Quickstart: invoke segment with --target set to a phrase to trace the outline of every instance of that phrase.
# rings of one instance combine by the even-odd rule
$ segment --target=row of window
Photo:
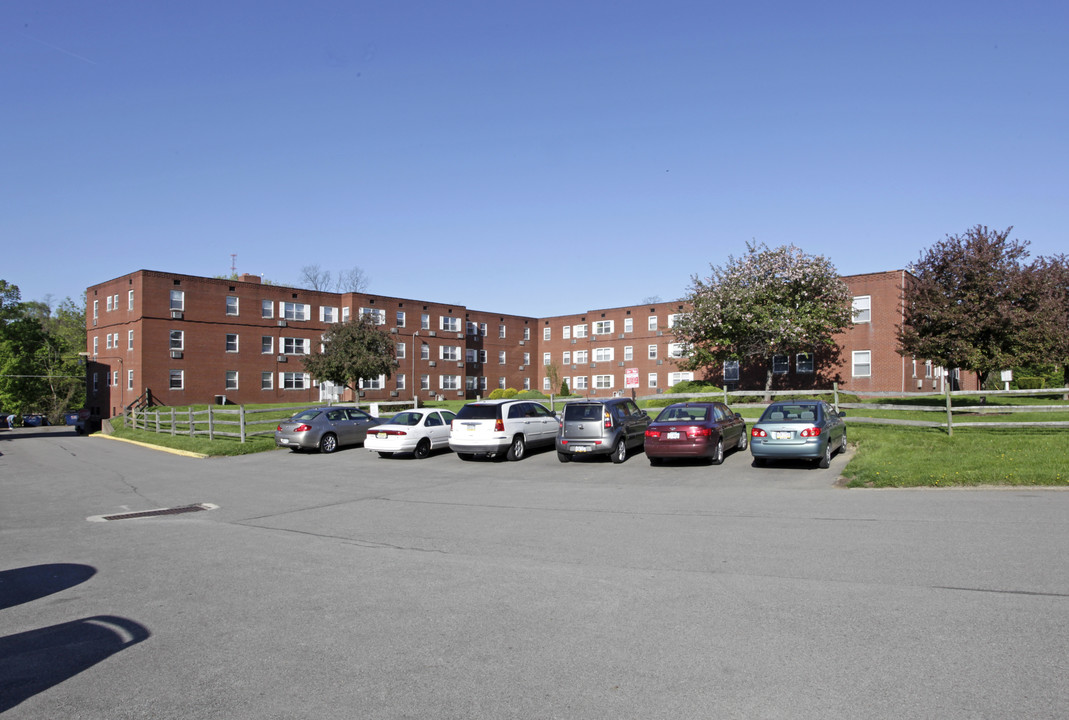
[[[118,311],[120,308],[120,295],[117,293],[113,295],[106,296],[105,301],[105,306],[106,312]],[[134,310],[134,290],[130,289],[128,293],[127,310],[131,311]],[[100,300],[93,300],[93,318],[96,319],[99,317]]]
[[[615,331],[615,320],[601,320],[589,324],[564,325],[561,329],[561,338],[566,340],[574,338],[581,339],[587,337],[589,328],[594,336],[603,335],[612,335]],[[658,315],[650,315],[647,319],[647,331],[658,331]],[[623,333],[633,333],[633,318],[623,318]],[[668,328],[674,327],[680,315],[680,313],[667,315]],[[543,328],[543,340],[548,341],[552,339],[552,328],[548,326]]]
[[[591,351],[586,350],[562,351],[562,364],[566,366],[573,364],[584,364],[590,362]],[[592,349],[593,362],[612,362],[615,358],[615,347],[602,347]],[[684,345],[680,343],[668,343],[668,357],[675,359],[684,358]],[[653,360],[658,359],[659,345],[650,343],[647,347],[647,358]],[[634,357],[633,346],[623,346],[623,361],[632,361]],[[546,351],[543,355],[543,364],[547,366],[552,364],[552,354]]]

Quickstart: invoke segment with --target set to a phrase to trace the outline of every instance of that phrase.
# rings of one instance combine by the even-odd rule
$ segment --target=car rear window
[[[760,422],[813,422],[819,417],[818,406],[814,404],[800,405],[774,405],[767,408],[761,416]]]
[[[564,410],[564,421],[597,421],[601,419],[603,415],[604,409],[601,404],[567,404]]]
[[[311,420],[321,414],[321,411],[317,410],[306,410],[292,417],[295,420],[304,421]]]
[[[456,419],[463,420],[495,420],[499,417],[500,405],[469,404],[462,407],[456,415]]]

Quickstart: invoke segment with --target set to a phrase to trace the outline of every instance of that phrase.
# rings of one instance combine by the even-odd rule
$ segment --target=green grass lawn
[[[866,425],[852,425],[848,423],[850,443],[857,445],[857,452],[844,471],[850,487],[888,487],[1006,485],[1069,486],[1069,431],[1054,429],[993,429],[965,428],[956,430],[952,437],[941,429]]]

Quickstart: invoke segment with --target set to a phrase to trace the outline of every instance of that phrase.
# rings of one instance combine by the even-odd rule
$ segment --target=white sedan
[[[397,453],[413,453],[416,459],[426,458],[433,449],[448,448],[451,422],[456,415],[451,411],[432,408],[419,408],[399,413],[387,422],[369,431],[363,446],[369,450],[376,452],[382,457],[390,457]]]

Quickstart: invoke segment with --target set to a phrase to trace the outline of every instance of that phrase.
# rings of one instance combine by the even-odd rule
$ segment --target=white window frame
[[[227,370],[225,378],[225,390],[239,390],[238,377],[238,371],[232,370]]]
[[[562,356],[562,365],[572,365],[572,356],[571,351],[563,351]]]
[[[134,310],[134,292],[136,292],[132,289],[128,291],[128,310]]]
[[[274,390],[274,373],[270,371],[261,372],[261,390]]]
[[[589,364],[589,352],[586,350],[575,350],[573,356],[574,364]]]
[[[724,360],[723,367],[724,382],[739,382],[740,378],[740,361],[735,359]]]
[[[127,370],[127,390],[133,390],[134,386],[134,370]]]
[[[579,324],[573,326],[573,333],[575,338],[579,339],[586,338],[588,334],[587,332],[588,328],[587,324]]]
[[[461,355],[460,356],[461,346],[448,346],[444,345],[439,347],[439,360],[455,362],[459,362]]]
[[[406,343],[398,342],[395,347],[396,347],[396,359],[406,359]]]
[[[585,390],[589,389],[588,384],[588,376],[573,376],[572,381],[573,379],[574,385],[569,386],[571,390]]]
[[[184,330],[169,330],[169,349],[176,351],[184,351]]]
[[[562,339],[566,340],[571,338],[571,325],[565,325],[562,329]]]
[[[274,302],[271,300],[265,299],[261,301],[261,317],[265,319],[269,319],[274,317]]]
[[[421,330],[430,330],[430,315],[427,313],[421,313]]]
[[[543,328],[543,341],[547,341],[551,340],[551,327],[547,326]]]
[[[771,362],[773,374],[787,374],[789,371],[789,356],[785,354],[774,354]]]
[[[610,335],[614,333],[614,320],[600,320],[593,323],[593,335]]]
[[[657,359],[658,353],[658,346],[655,344],[648,344],[648,359],[654,360]]]
[[[797,353],[795,357],[795,366],[797,374],[813,374],[815,371],[815,357],[813,353]]]
[[[594,349],[593,358],[594,362],[610,362],[614,360],[614,347],[600,347]]]
[[[658,374],[654,372],[648,373],[647,386],[650,388],[656,388],[658,381]]]
[[[228,316],[238,316],[240,312],[240,302],[237,296],[228,295],[226,298],[226,307],[225,314]]]
[[[623,361],[628,362],[633,361],[633,346],[624,346]]]
[[[339,308],[335,306],[320,306],[319,311],[319,316],[320,322],[331,324],[337,323],[339,315]]]
[[[239,335],[236,333],[227,333],[225,341],[225,351],[228,353],[235,353],[239,352]],[[233,347],[231,350],[231,340],[233,340]]]
[[[852,377],[871,377],[871,350],[857,350],[852,352],[851,367],[852,373]]]
[[[181,290],[170,290],[170,301],[169,310],[176,311],[184,312],[184,300],[185,292]]]
[[[396,313],[396,327],[401,328],[406,327],[406,312],[399,309]]]
[[[654,332],[658,329],[658,315],[650,315],[648,318],[648,331]]]
[[[169,372],[169,383],[168,390],[184,390],[184,370],[178,369],[171,369]]]
[[[667,349],[668,357],[674,359],[680,359],[685,357],[685,343],[669,343]]]
[[[460,318],[453,316],[440,316],[440,330],[444,332],[450,332],[457,333],[460,329]]]
[[[261,354],[274,354],[274,336],[261,336]]]
[[[852,319],[855,324],[871,323],[871,295],[862,295],[852,297]]]
[[[311,313],[310,311],[311,305],[308,304],[280,301],[279,306],[279,317],[287,321],[299,322],[308,320]]]
[[[311,386],[309,373],[295,372],[281,372],[280,377],[279,388],[284,391],[289,390],[308,390]]]
[[[134,350],[134,330],[130,329],[132,330],[128,330],[128,337],[127,350]]]
[[[280,349],[283,355],[309,355],[311,352],[311,341],[309,338],[287,337],[282,337],[280,340]]]
[[[444,390],[454,390],[452,391],[460,390],[461,386],[461,375],[439,375],[439,389]]]
[[[614,376],[611,374],[602,374],[593,376],[594,384],[595,389],[603,390],[608,389],[612,389],[614,386]]]
[[[543,352],[543,366],[547,366],[551,365],[552,361],[550,352]]]

